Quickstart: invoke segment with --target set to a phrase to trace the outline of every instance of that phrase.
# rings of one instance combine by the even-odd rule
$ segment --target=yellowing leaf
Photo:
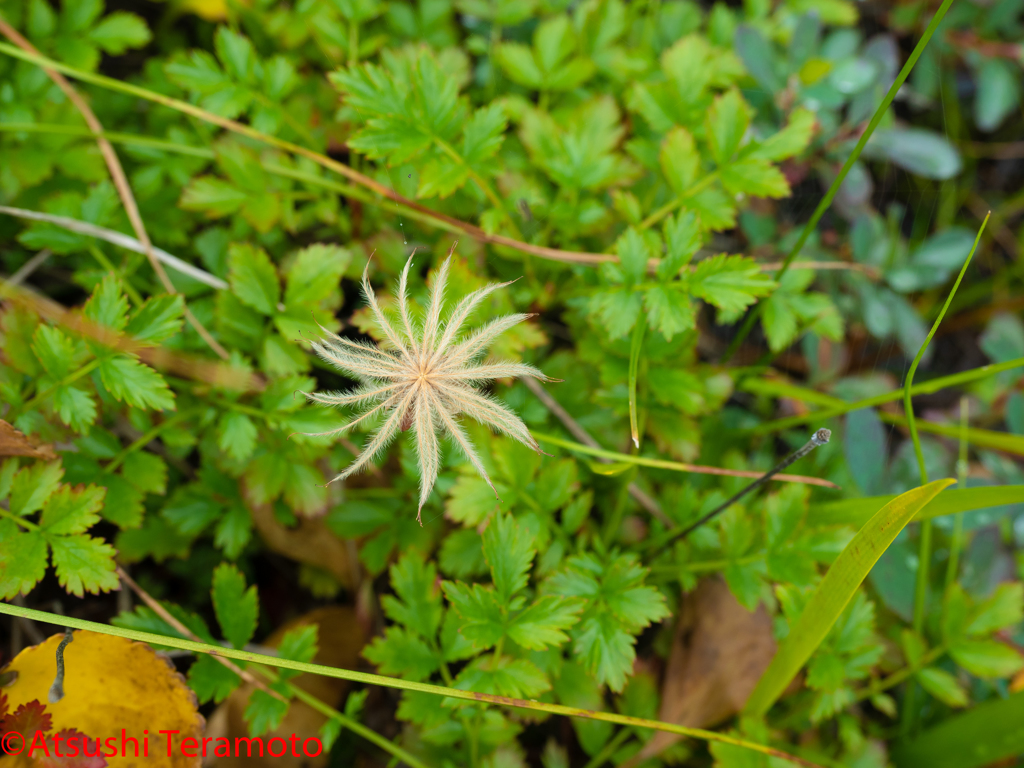
[[[176,11],[180,13],[192,13],[208,21],[222,21],[228,19],[228,0],[179,0],[174,6]],[[248,6],[247,0],[235,0],[239,5]]]
[[[73,727],[93,740],[100,738],[106,755],[116,743],[116,754],[106,758],[109,768],[125,768],[142,764],[135,756],[131,738],[138,743],[141,758],[148,730],[148,757],[143,761],[147,768],[192,768],[199,765],[199,759],[181,755],[181,739],[201,737],[206,722],[198,712],[195,696],[171,665],[148,645],[117,637],[78,630],[65,649],[64,697],[56,703],[49,703],[48,693],[56,672],[55,652],[63,635],[54,635],[39,645],[27,648],[17,655],[5,670],[19,673],[13,685],[4,689],[10,712],[34,700],[44,704],[52,719],[52,733]],[[161,731],[176,731],[170,757],[167,756],[167,735]],[[121,754],[122,733],[127,747],[127,756]]]

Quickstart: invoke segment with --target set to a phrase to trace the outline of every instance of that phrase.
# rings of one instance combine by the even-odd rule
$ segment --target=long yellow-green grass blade
[[[764,716],[824,639],[873,566],[903,528],[944,489],[956,481],[950,479],[942,479],[914,489],[897,497],[881,508],[854,537],[832,565],[812,595],[801,615],[794,623],[768,668],[758,682],[745,707],[745,713],[755,717]]]
[[[776,281],[780,280],[801,250],[834,198],[851,168],[858,158],[873,133],[884,117],[889,107],[952,4],[952,0],[943,0],[902,68],[869,122],[854,148],[801,232],[800,236],[787,255],[781,268],[776,275]],[[733,356],[754,326],[765,304],[760,301],[749,314],[724,355],[723,360],[727,361]]]
[[[567,716],[601,720],[621,725],[661,730],[703,740],[721,742],[797,763],[813,768],[821,768],[814,763],[773,748],[721,733],[608,712],[586,710],[560,705],[483,693],[425,683],[415,682],[374,674],[281,658],[169,636],[117,627],[0,602],[0,614],[22,617],[43,623],[126,638],[146,643],[165,646],[260,664],[270,667],[292,670],[365,684],[419,692],[467,701],[520,708]]]
[[[918,521],[1009,504],[1024,503],[1024,485],[997,486],[955,489],[942,493],[918,512],[912,520]],[[822,527],[844,525],[862,527],[880,507],[895,499],[896,495],[881,495],[854,499],[849,499],[810,506],[807,519],[809,525]]]
[[[852,402],[846,402],[835,399],[821,410],[815,410],[807,413],[766,422],[751,429],[749,433],[756,434],[773,433],[811,422],[821,423],[828,419],[852,411],[896,401],[904,397],[904,389],[900,388],[882,394]],[[916,384],[911,389],[911,395],[931,394],[950,387],[971,383],[1008,370],[1024,367],[1024,358],[1017,358],[1001,363],[988,365]],[[769,395],[786,396],[802,402],[821,404],[818,400],[809,398],[807,393],[822,394],[813,390],[772,380],[750,377],[737,386],[741,390]],[[776,389],[776,384],[784,388]]]

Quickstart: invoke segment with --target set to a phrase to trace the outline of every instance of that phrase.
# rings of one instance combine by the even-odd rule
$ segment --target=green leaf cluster
[[[96,485],[74,486],[60,482],[65,474],[60,461],[40,462],[19,469],[18,459],[10,458],[0,464],[0,502],[7,502],[0,515],[0,597],[7,599],[28,592],[44,577],[51,561],[61,586],[80,598],[85,592],[98,593],[118,588],[114,561],[115,549],[102,538],[87,533],[99,521],[104,502],[105,489]]]

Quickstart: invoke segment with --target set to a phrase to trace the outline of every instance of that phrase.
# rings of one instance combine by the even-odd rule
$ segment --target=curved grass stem
[[[609,712],[585,710],[562,705],[489,694],[388,677],[380,675],[275,657],[183,639],[123,628],[32,609],[0,602],[0,614],[25,618],[43,623],[75,628],[147,643],[167,646],[234,660],[251,662],[262,665],[394,689],[415,691],[458,700],[497,705],[603,721],[616,724],[664,731],[696,739],[727,744],[814,768],[821,768],[816,763],[774,748],[722,733]]]
[[[944,0],[932,18],[914,49],[878,107],[854,148],[803,229],[800,236],[791,248],[775,278],[776,282],[781,279],[803,247],[811,233],[829,207],[850,170],[861,154],[868,141],[884,117],[893,100],[912,70],[931,38],[952,4],[953,0]],[[765,305],[760,301],[748,314],[739,331],[730,344],[722,360],[730,360],[752,329]]]
[[[904,397],[906,390],[902,388],[853,402],[845,403],[829,396],[827,400],[811,400],[817,395],[823,394],[805,388],[787,384],[778,385],[772,380],[748,378],[740,388],[750,391],[756,390],[770,395],[769,388],[783,387],[787,396],[802,402],[816,402],[827,407],[800,415],[766,422],[750,430],[750,434],[765,434],[781,431],[813,421],[820,422],[852,411],[896,401]],[[1001,363],[983,366],[956,374],[940,377],[915,385],[911,389],[911,395],[932,394],[946,388],[969,383],[1009,370],[1024,367],[1024,358],[1017,358]],[[783,394],[783,390],[779,388],[776,394]]]
[[[450,226],[480,242],[509,248],[546,259],[568,263],[595,264],[618,261],[618,257],[606,254],[567,251],[528,243],[504,235],[488,233],[478,226],[459,220],[402,196],[388,186],[346,165],[312,149],[269,135],[240,122],[219,116],[190,103],[103,75],[87,72],[38,54],[29,52],[5,43],[0,43],[0,53],[31,63],[42,68],[67,75],[81,81],[157,103],[203,121],[307,159],[397,204],[407,211],[415,212],[432,220]]]
[[[911,401],[914,376],[922,358],[937,330],[970,264],[989,218],[987,214],[977,234],[975,241],[947,298],[938,316],[910,366],[904,385],[904,410],[920,473],[922,485],[928,483],[928,474],[925,460],[918,433],[917,424]],[[929,519],[921,523],[918,570],[916,582],[913,624],[915,631],[920,633],[923,628],[927,598],[928,575],[931,552],[932,523]]]
[[[923,485],[928,483],[928,474],[911,401],[914,374],[931,340],[935,334],[961,282],[972,259],[990,216],[988,213],[983,221],[970,251],[957,278],[927,336],[910,366],[904,385],[904,409]],[[921,521],[913,619],[913,628],[919,635],[923,631],[926,613],[932,544],[932,520]],[[917,685],[911,681],[905,699],[901,727],[904,737],[913,730],[916,719]]]

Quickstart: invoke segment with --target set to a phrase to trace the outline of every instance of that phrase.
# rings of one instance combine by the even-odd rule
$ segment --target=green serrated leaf
[[[218,438],[218,447],[236,461],[245,461],[252,455],[255,449],[258,435],[256,426],[248,415],[234,411],[228,411],[219,419],[217,432]]]
[[[439,662],[436,655],[421,637],[398,626],[390,626],[382,637],[378,637],[364,649],[363,655],[376,666],[380,674],[398,676],[406,680],[419,681],[426,680],[439,669]]]
[[[435,638],[442,619],[441,597],[436,585],[437,573],[433,564],[424,562],[419,556],[410,554],[402,557],[390,570],[391,583],[398,597],[386,596],[382,597],[382,607],[388,617],[412,630],[424,639],[431,640]]]
[[[616,241],[616,249],[622,270],[628,280],[634,283],[642,282],[646,274],[648,262],[651,256],[645,240],[639,231],[631,227]]]
[[[102,382],[114,399],[138,408],[158,410],[175,410],[175,397],[160,374],[134,357],[124,354],[117,354],[100,360],[99,371]]]
[[[493,589],[485,588],[479,584],[471,585],[448,582],[443,582],[442,587],[446,596],[461,619],[460,633],[480,650],[484,650],[495,645],[505,635],[505,617],[499,597]]]
[[[122,477],[142,493],[152,493],[162,495],[166,492],[167,480],[167,464],[161,456],[143,451],[134,451],[126,456],[122,466]]]
[[[767,295],[775,284],[760,268],[752,258],[721,254],[698,263],[690,279],[690,288],[693,294],[728,312],[741,311],[753,303],[757,297]]]
[[[796,109],[790,114],[788,123],[786,127],[761,142],[746,155],[747,157],[775,161],[784,159],[798,155],[806,149],[814,132],[817,120],[813,112],[805,108],[801,107]]]
[[[789,184],[781,171],[766,160],[749,157],[737,159],[719,168],[720,177],[725,188],[733,194],[745,194],[757,197],[780,198],[789,196],[791,192]]]
[[[993,593],[971,612],[970,621],[966,628],[966,633],[973,636],[984,635],[1019,624],[1024,618],[1024,583],[1014,582],[998,584]]]
[[[14,476],[11,486],[9,510],[11,514],[24,517],[38,511],[57,489],[65,473],[60,460],[47,463],[38,462],[23,469]]]
[[[657,286],[644,291],[643,298],[647,314],[648,323],[668,340],[680,333],[694,329],[696,325],[696,311],[690,298],[684,291],[667,286]]]
[[[242,302],[264,315],[270,316],[276,313],[280,297],[280,288],[276,269],[263,249],[244,244],[232,244],[228,250],[229,281],[233,294]]]
[[[505,657],[496,660],[491,657],[483,657],[475,660],[462,670],[454,682],[453,687],[465,690],[469,690],[517,698],[535,698],[545,691],[550,689],[550,684],[542,671],[533,663],[525,659],[512,659]]]
[[[463,129],[462,157],[471,165],[477,166],[495,155],[501,147],[508,121],[504,106],[499,103],[494,103],[476,110]]]
[[[255,689],[252,694],[244,713],[244,718],[248,724],[250,737],[256,737],[277,729],[281,724],[289,708],[289,701],[281,700],[260,689]]]
[[[214,530],[214,543],[216,547],[220,548],[229,559],[235,559],[240,555],[251,538],[253,525],[249,511],[243,503],[235,502],[221,516]]]
[[[236,648],[243,648],[250,640],[254,634],[258,617],[258,598],[255,586],[246,587],[244,575],[232,564],[222,563],[214,570],[211,594],[215,611],[224,637]]]
[[[56,379],[63,379],[69,375],[75,362],[75,350],[74,343],[58,328],[45,325],[39,325],[32,337],[31,349],[47,374]]]
[[[659,156],[661,168],[671,188],[677,195],[681,195],[688,191],[694,184],[700,171],[700,156],[691,133],[684,128],[674,127],[664,138]]]
[[[491,569],[492,577],[498,600],[503,604],[507,604],[517,592],[521,591],[527,584],[529,568],[536,553],[532,537],[526,529],[516,524],[511,515],[503,515],[499,513],[488,527],[483,536],[483,544],[485,557]]]
[[[689,211],[681,211],[675,216],[667,219],[663,228],[667,250],[666,256],[658,263],[658,278],[663,281],[668,281],[675,277],[690,261],[703,244],[703,238],[700,228],[700,223],[696,213]]]
[[[173,336],[181,329],[183,323],[184,301],[182,295],[164,295],[148,299],[133,315],[126,328],[127,333],[138,341],[157,344]]]
[[[47,541],[39,531],[22,532],[12,520],[1,519],[0,524],[0,597],[6,600],[21,594],[28,594],[45,575],[48,561]]]
[[[277,650],[280,657],[305,663],[311,663],[318,652],[318,640],[319,624],[308,624],[288,630],[282,638]],[[278,670],[279,679],[286,680],[295,676],[300,673],[294,670]]]
[[[40,525],[47,535],[62,535],[83,533],[100,519],[99,511],[102,509],[105,492],[104,488],[91,485],[77,490],[65,485],[48,498],[43,506]]]
[[[53,392],[54,407],[62,422],[78,433],[87,431],[91,425],[95,423],[97,415],[96,403],[90,394],[84,390],[72,385],[60,385],[55,388]]]
[[[123,330],[127,324],[128,302],[121,292],[120,282],[115,274],[107,274],[94,290],[92,295],[85,305],[83,312],[88,319],[100,325],[116,331]]]
[[[585,605],[584,600],[547,595],[540,598],[527,608],[517,613],[512,619],[507,630],[507,635],[520,646],[529,650],[542,650],[550,646],[559,646],[570,640],[567,631],[577,623]]]
[[[52,537],[49,540],[52,552],[52,558],[59,582],[67,591],[79,597],[86,591],[93,593],[116,589],[120,586],[115,571],[114,557],[116,550],[103,540],[82,534]]]
[[[219,703],[229,696],[241,683],[241,678],[222,664],[217,662],[212,656],[205,654],[198,654],[196,659],[189,669],[188,674],[189,685],[195,692],[197,697],[201,703],[211,702]]]
[[[289,307],[300,307],[307,312],[338,290],[340,281],[351,260],[351,254],[348,250],[334,245],[324,244],[316,244],[299,251],[287,273],[284,300],[285,305]]]
[[[733,89],[720,96],[716,97],[708,112],[706,123],[706,130],[712,155],[720,166],[727,164],[737,151],[749,127],[752,111],[738,91]]]
[[[245,204],[249,197],[247,193],[237,188],[228,182],[213,176],[200,176],[190,181],[183,191],[178,205],[185,210],[204,212],[210,218],[216,218],[226,216],[236,212]]]

